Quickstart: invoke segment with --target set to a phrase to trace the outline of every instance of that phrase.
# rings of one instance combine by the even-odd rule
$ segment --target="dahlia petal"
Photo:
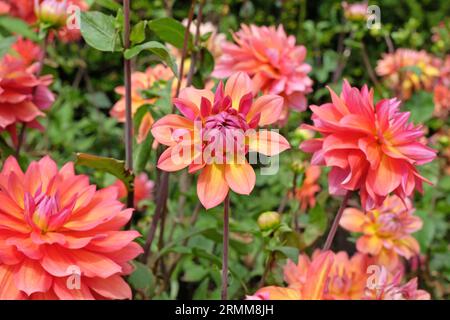
[[[229,190],[228,184],[225,179],[225,166],[216,164],[209,164],[204,167],[198,178],[197,187],[197,193],[200,201],[206,209],[212,208],[218,205],[223,202]]]
[[[333,264],[333,253],[330,251],[321,252],[320,255],[313,259],[306,276],[308,280],[305,284],[303,289],[304,299],[311,300],[321,300],[323,296],[327,283],[328,276],[330,271]]]
[[[196,119],[200,112],[199,110],[200,103],[198,104],[199,106],[198,106],[194,103],[188,100],[179,98],[173,98],[173,103],[183,116],[193,121]],[[198,89],[193,89],[196,90]]]
[[[187,101],[192,103],[193,105],[189,104],[188,108],[193,109],[187,113],[192,113],[198,115],[199,113],[201,102],[202,97],[203,97],[210,101],[214,101],[214,94],[209,90],[201,89],[197,89],[193,87],[189,87],[182,89],[180,92],[179,98],[186,102]],[[181,110],[179,111],[183,113]],[[190,117],[185,116],[188,118]]]
[[[257,132],[255,132],[248,135],[248,140],[249,150],[263,154],[269,156],[273,156],[278,154],[290,148],[289,142],[281,135],[275,131],[267,130],[260,130]]]
[[[261,114],[259,124],[260,126],[264,126],[272,124],[279,120],[283,107],[284,102],[282,97],[277,95],[264,95],[257,98],[253,105],[251,107],[247,115],[248,121],[258,114]]]
[[[113,252],[108,252],[104,254],[106,256],[117,263],[120,264],[127,262],[134,259],[138,256],[143,253],[143,249],[142,248],[138,243],[134,242],[130,242],[128,245],[121,249],[117,251]]]
[[[0,191],[0,201],[1,205],[0,212],[9,215],[18,219],[22,219],[23,217],[23,209],[20,208],[15,201],[14,201],[6,194]]]
[[[302,92],[293,92],[293,93],[287,96],[286,99],[285,103],[286,103],[292,108],[297,111],[301,112],[306,110],[307,106],[307,99],[304,93]]]
[[[378,167],[381,160],[382,152],[381,154],[381,149],[378,144],[374,140],[367,138],[362,138],[358,140],[358,145],[361,150],[365,153],[367,159],[370,163],[371,164],[371,168],[374,169]]]
[[[171,172],[177,171],[185,168],[191,164],[192,160],[192,156],[184,152],[188,148],[183,148],[180,144],[178,145],[172,146],[166,149],[161,155],[158,161],[157,167],[161,170]],[[192,150],[190,147],[188,151]],[[182,154],[179,152],[182,151]]]
[[[349,169],[344,170],[344,169],[337,167],[332,167],[330,171],[328,176],[329,186],[329,190],[330,194],[335,195],[343,195],[347,192],[346,191],[342,186],[343,181],[348,177],[349,173]]]
[[[404,145],[398,145],[394,147],[395,149],[409,159],[413,160],[417,165],[421,165],[429,162],[433,160],[436,156],[436,151],[418,142],[414,142]]]
[[[119,230],[129,222],[133,213],[134,209],[130,208],[128,208],[115,215],[113,218],[101,224],[96,226],[94,231],[97,233],[99,232],[115,230]]]
[[[227,81],[225,87],[224,91],[225,95],[231,96],[232,102],[232,106],[234,109],[238,109],[242,97],[247,94],[253,92],[253,86],[252,82],[250,78],[246,73],[242,72],[238,72],[231,75]]]
[[[136,140],[137,138],[137,143],[140,144],[144,141],[145,141],[149,133],[154,122],[154,120],[150,112],[147,112],[143,117],[139,126],[138,134]]]
[[[0,264],[13,265],[17,264],[23,259],[23,255],[17,250],[15,246],[7,244],[5,240],[7,239],[0,238]]]
[[[303,151],[308,153],[312,153],[320,150],[321,148],[322,150],[323,143],[323,139],[320,139],[316,138],[318,139],[313,139],[307,140],[301,143],[300,148]]]
[[[3,166],[1,173],[1,175],[3,175],[7,176],[10,172],[14,172],[19,178],[21,180],[23,179],[24,175],[24,174],[17,161],[15,157],[11,156],[9,156],[4,163]]]
[[[10,215],[2,214],[0,211],[0,222],[1,220],[0,228],[0,232],[3,230],[10,230],[16,232],[18,232],[24,234],[29,233],[31,229],[23,220],[20,220]]]
[[[173,146],[178,142],[174,140],[173,134],[174,130],[178,129],[182,129],[193,130],[194,125],[192,121],[184,117],[177,115],[171,114],[167,115],[155,122],[151,130],[152,134],[156,140],[160,143],[169,146]]]
[[[29,259],[25,259],[21,264],[17,266],[14,275],[14,279],[17,289],[18,289],[24,292],[29,296],[36,292],[45,292],[49,290],[52,283],[52,278],[40,265],[37,261]]]
[[[256,176],[254,171],[251,165],[246,161],[242,164],[225,164],[225,178],[228,185],[233,191],[239,194],[249,195],[253,189],[255,185],[256,181]]]
[[[117,202],[112,202],[110,203],[106,203],[93,208],[84,213],[80,212],[70,220],[64,224],[64,227],[71,230],[84,231],[89,230],[93,228],[114,218],[114,216],[120,212],[124,204]]]
[[[354,208],[346,208],[343,213],[343,214],[339,223],[341,227],[351,232],[363,232],[362,227],[366,220],[365,214],[359,210],[358,210]]]
[[[86,249],[93,251],[100,252],[108,252],[120,250],[126,246],[132,241],[137,238],[141,236],[140,233],[134,230],[128,231],[112,231],[107,233],[104,237],[92,240],[89,245]]]
[[[59,299],[57,295],[55,294],[53,290],[50,290],[46,292],[37,292],[33,294],[28,298],[31,300],[57,300]]]
[[[383,156],[377,169],[369,169],[367,178],[367,182],[371,185],[375,193],[382,196],[386,196],[399,186],[401,182],[402,174],[404,168],[400,162],[387,156]]]
[[[15,246],[19,252],[23,253],[26,256],[31,259],[36,259],[34,260],[41,259],[43,256],[43,252],[42,247],[34,242],[28,234],[24,236],[23,234],[24,238],[18,237],[12,237],[7,240],[6,244]]]
[[[0,128],[2,128],[4,129],[15,122],[16,119],[14,115],[10,110],[10,106],[6,105],[4,106],[0,105]]]
[[[0,264],[0,300],[21,300],[26,299],[25,294],[18,289],[15,284],[14,277],[14,266],[9,266]]]
[[[357,240],[356,245],[358,251],[363,253],[367,253],[373,255],[378,255],[382,249],[383,245],[383,243],[381,239],[376,236],[368,236],[364,235]]]
[[[247,300],[301,300],[302,297],[300,291],[295,289],[272,286],[268,286],[270,287],[265,287],[260,289],[252,296],[247,296]]]
[[[84,279],[81,277],[80,284],[80,289],[74,288],[69,289],[68,282],[68,278],[55,278],[53,288],[56,294],[60,300],[95,300],[95,299],[87,285],[84,283]]]
[[[94,291],[98,294],[106,298],[111,299],[132,299],[132,294],[131,289],[127,283],[123,280],[121,276],[117,275],[114,275],[105,279],[95,278],[88,278],[84,280],[89,288]]]

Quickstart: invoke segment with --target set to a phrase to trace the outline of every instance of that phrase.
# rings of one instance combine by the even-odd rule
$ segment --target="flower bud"
[[[258,218],[257,222],[259,227],[262,231],[265,231],[276,228],[280,223],[280,216],[277,212],[269,211],[270,212],[265,212],[261,214]]]
[[[51,27],[58,28],[63,26],[66,24],[67,16],[67,0],[45,0],[41,3],[37,0],[35,0],[35,13],[37,18],[39,22],[50,26]]]
[[[303,174],[305,170],[305,166],[303,162],[301,161],[295,161],[295,160],[291,163],[291,167],[292,171],[298,174]]]
[[[444,147],[448,147],[450,144],[450,140],[449,136],[443,135],[441,136],[440,136],[438,140],[440,144]]]
[[[294,133],[294,137],[300,139],[301,143],[303,141],[312,139],[314,137],[315,133],[314,131],[309,129],[305,129],[297,128]]]

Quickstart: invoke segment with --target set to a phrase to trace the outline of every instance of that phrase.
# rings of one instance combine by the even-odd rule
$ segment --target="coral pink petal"
[[[239,194],[249,195],[253,189],[255,185],[256,181],[256,176],[254,171],[251,165],[246,161],[242,164],[225,164],[225,178],[228,185],[233,191]]]
[[[270,156],[276,155],[290,148],[289,142],[282,136],[275,131],[263,130],[258,131],[248,135],[249,147],[250,151],[258,152],[265,155]]]
[[[247,119],[251,119],[259,113],[261,114],[259,124],[260,126],[264,126],[272,124],[279,120],[283,107],[284,102],[282,97],[277,95],[264,95],[256,99],[249,112],[247,115]]]
[[[225,179],[225,165],[211,164],[205,166],[199,176],[197,186],[197,193],[200,201],[206,209],[212,208],[218,205],[223,202],[229,190],[228,184]]]

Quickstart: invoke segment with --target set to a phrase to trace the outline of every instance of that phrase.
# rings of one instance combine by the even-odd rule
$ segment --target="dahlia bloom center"
[[[52,196],[46,195],[45,193],[41,193],[34,197],[27,193],[25,195],[25,218],[29,225],[35,230],[39,231],[44,234],[48,232],[57,230],[60,227],[66,222],[73,209],[75,202],[75,198],[67,204],[65,206],[61,204],[60,198],[57,194]]]

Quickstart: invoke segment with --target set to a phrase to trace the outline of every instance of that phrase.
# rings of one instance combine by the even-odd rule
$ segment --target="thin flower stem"
[[[157,202],[154,215],[152,221],[152,223],[148,232],[147,238],[146,242],[144,246],[144,253],[142,259],[143,262],[146,263],[149,257],[152,244],[158,223],[162,216],[165,212],[165,208],[167,200],[168,194],[169,182],[168,184],[169,176],[169,172],[163,171],[160,176],[159,192],[157,198]],[[178,96],[181,88],[181,81],[183,77],[184,73],[184,63],[187,53],[187,49],[189,33],[189,29],[193,18],[196,0],[192,0],[191,7],[189,12],[188,21],[185,32],[181,59],[179,73],[179,77],[175,96]],[[172,113],[176,112],[175,111],[175,106],[172,107]]]
[[[195,48],[198,48],[199,43],[200,39],[200,29],[203,18],[203,7],[205,3],[205,0],[201,0],[199,4],[197,17],[196,20],[197,23],[196,28],[194,43]],[[195,68],[197,63],[197,60],[199,60],[200,52],[193,50],[191,57],[191,61],[190,68],[187,78],[187,86],[190,86],[192,84],[193,76],[195,72]]]
[[[188,41],[190,33],[190,27],[193,19],[196,0],[192,0],[190,9],[188,17],[188,21],[186,26],[186,30],[184,36],[183,46],[182,51],[182,56],[180,64],[179,76],[179,80],[177,84],[176,93],[177,98],[179,94],[181,89],[181,84],[184,74],[184,65],[187,54],[188,48]],[[173,113],[175,110],[175,106],[173,106],[172,111]]]
[[[338,226],[344,210],[346,207],[351,194],[351,192],[347,191],[342,202],[340,207],[336,215],[330,230],[327,237],[325,244],[323,247],[323,250],[329,250],[334,239]]]
[[[364,64],[367,70],[368,74],[380,96],[382,96],[382,92],[381,87],[374,70],[370,62],[370,61],[365,44],[361,41],[361,53],[363,61]]]
[[[228,193],[224,202],[224,209],[223,232],[223,245],[222,268],[222,283],[221,300],[227,300],[228,292],[228,260],[229,238],[229,221],[230,199]]]
[[[19,158],[20,154],[20,151],[24,141],[25,135],[25,133],[27,125],[26,123],[23,123],[21,128],[20,131],[18,138],[18,142],[15,153],[15,157],[18,158]]]
[[[267,260],[267,261],[263,274],[259,283],[259,288],[261,288],[263,287],[265,283],[270,270],[271,270],[275,259],[275,253],[276,252],[272,251],[269,256]]]
[[[132,89],[131,78],[131,60],[124,58],[125,98],[125,114],[126,118],[125,127],[125,161],[126,169],[132,172],[133,170],[133,130],[131,98]],[[124,22],[124,48],[127,49],[130,47],[130,0],[123,0]],[[128,191],[127,198],[127,208],[134,208],[134,191],[132,186]]]

